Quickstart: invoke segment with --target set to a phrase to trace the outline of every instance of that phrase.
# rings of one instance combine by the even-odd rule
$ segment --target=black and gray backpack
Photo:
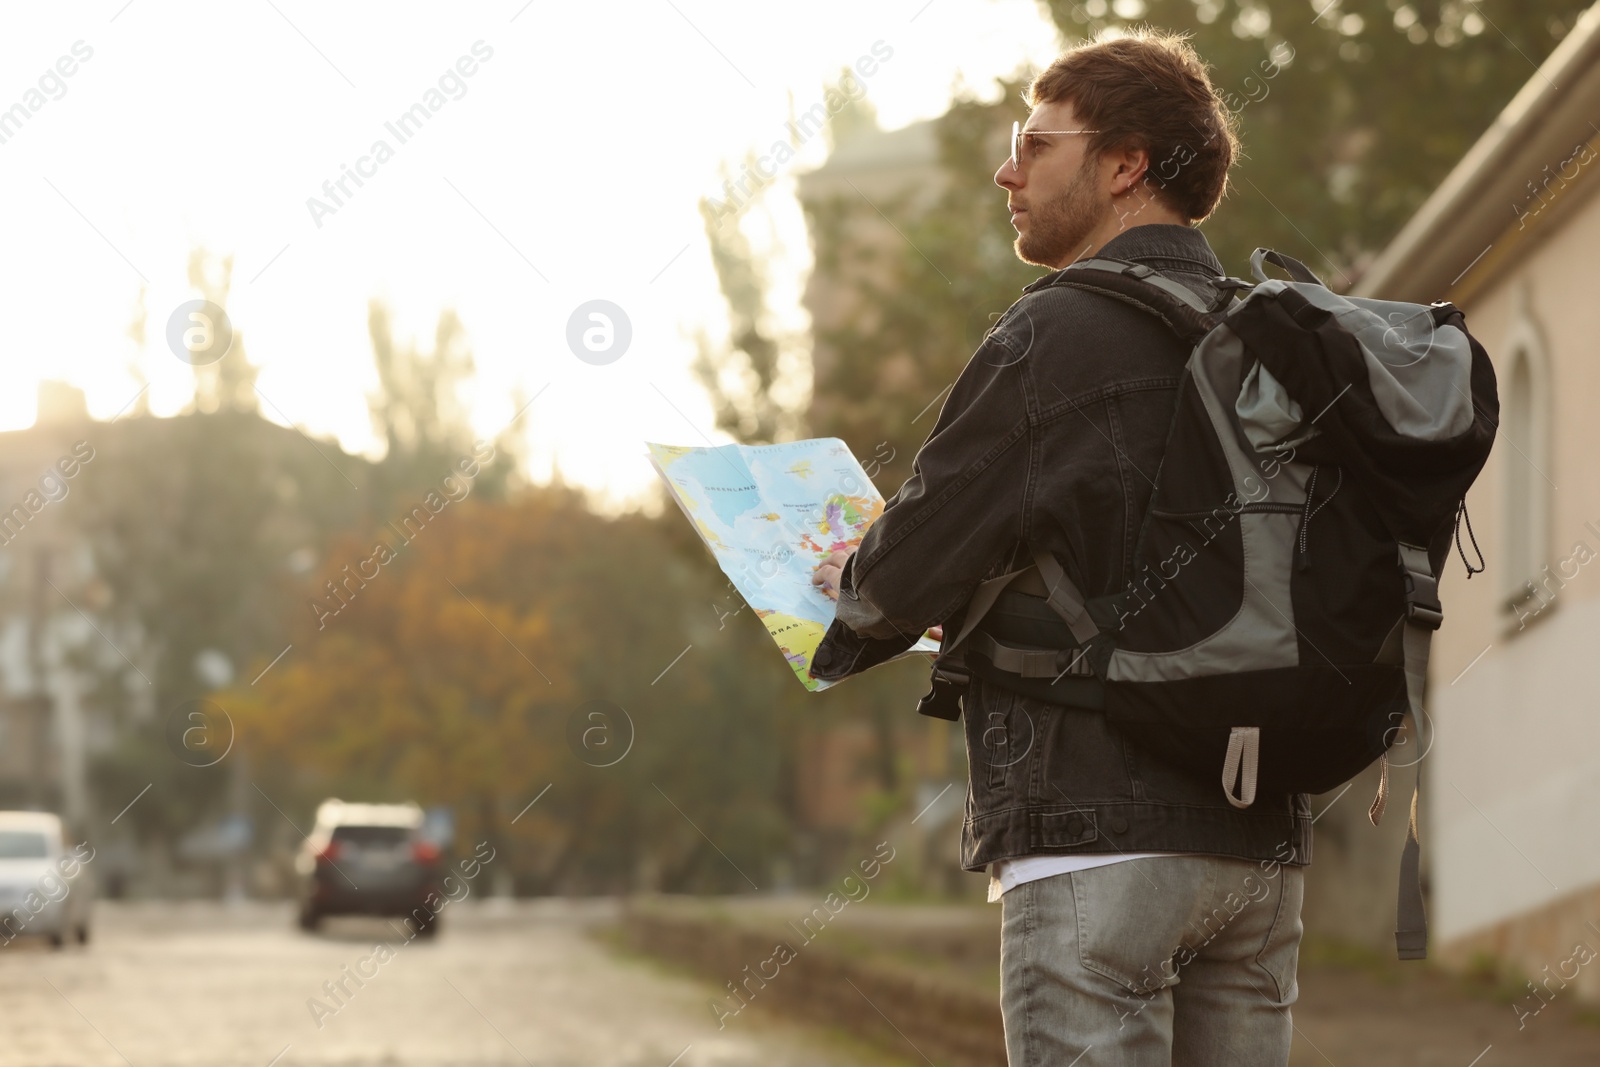
[[[1443,621],[1436,580],[1464,511],[1464,495],[1486,462],[1499,418],[1493,367],[1456,308],[1340,296],[1291,258],[1259,248],[1251,261],[1256,284],[1226,278],[1217,305],[1143,265],[1093,258],[1059,272],[1048,284],[1099,292],[1154,314],[1193,346],[1177,394],[1175,413],[1125,588],[1113,596],[1084,600],[1053,555],[1035,551],[1035,566],[982,584],[935,667],[935,684],[922,709],[936,715],[971,674],[1007,678],[1023,691],[1103,709],[1108,721],[1144,751],[1219,779],[1231,803],[1244,809],[1262,794],[1324,793],[1382,759],[1381,785],[1369,815],[1376,824],[1387,799],[1390,748],[1408,711],[1419,735],[1430,637]],[[1003,626],[978,624],[1030,585],[1071,636],[1060,648],[1006,640]],[[1397,943],[1401,959],[1426,956],[1414,795],[1402,869]],[[1293,280],[1267,279],[1263,262],[1281,266]]]

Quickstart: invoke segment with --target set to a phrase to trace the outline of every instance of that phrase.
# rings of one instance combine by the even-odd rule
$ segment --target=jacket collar
[[[1130,227],[1109,241],[1094,253],[1093,257],[1145,263],[1154,269],[1183,270],[1221,277],[1226,273],[1204,236],[1197,228],[1167,223],[1152,223]],[[1023,293],[1030,293],[1052,284],[1069,266],[1041,277],[1023,287]]]

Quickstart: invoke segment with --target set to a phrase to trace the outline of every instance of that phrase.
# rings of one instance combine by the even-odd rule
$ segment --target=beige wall
[[[1435,639],[1429,703],[1438,728],[1437,743],[1425,764],[1428,836],[1423,846],[1431,855],[1436,942],[1509,952],[1528,974],[1566,958],[1577,939],[1600,949],[1600,932],[1587,926],[1584,904],[1600,885],[1600,617],[1600,359],[1600,286],[1593,251],[1600,243],[1600,201],[1590,188],[1532,238],[1514,225],[1496,241],[1506,266],[1462,303],[1470,328],[1494,360],[1505,405],[1512,349],[1519,335],[1542,338],[1547,407],[1535,417],[1548,449],[1514,448],[1501,433],[1486,468],[1466,499],[1489,570],[1467,581],[1459,559],[1447,566],[1441,587],[1447,622]],[[1532,479],[1549,505],[1535,569],[1574,575],[1524,627],[1500,606],[1511,583],[1544,576],[1507,571],[1508,497],[1512,479]],[[1580,542],[1595,556],[1586,567],[1571,558]]]

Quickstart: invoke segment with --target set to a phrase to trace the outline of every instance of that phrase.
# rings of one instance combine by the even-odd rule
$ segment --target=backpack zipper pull
[[[1309,571],[1309,562],[1307,537],[1309,521],[1313,512],[1312,504],[1315,486],[1320,465],[1313,465],[1311,474],[1308,480],[1302,520],[1299,531],[1296,570],[1302,572]]]
[[[1476,573],[1480,573],[1485,570],[1486,562],[1477,543],[1470,524],[1464,497],[1458,503],[1458,508],[1456,513],[1454,531],[1454,541],[1467,572],[1468,580]],[[1463,520],[1465,521],[1470,539],[1478,559],[1478,564],[1475,568],[1467,558],[1461,542],[1460,531]]]

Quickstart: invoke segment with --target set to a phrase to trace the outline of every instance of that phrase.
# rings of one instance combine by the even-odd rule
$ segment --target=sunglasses
[[[1101,132],[1096,130],[1051,131],[1043,130],[1023,130],[1019,121],[1014,121],[1011,139],[1011,149],[1010,160],[1013,170],[1019,169],[1020,160],[1022,156],[1023,137],[1035,135],[1060,135],[1093,134]]]

